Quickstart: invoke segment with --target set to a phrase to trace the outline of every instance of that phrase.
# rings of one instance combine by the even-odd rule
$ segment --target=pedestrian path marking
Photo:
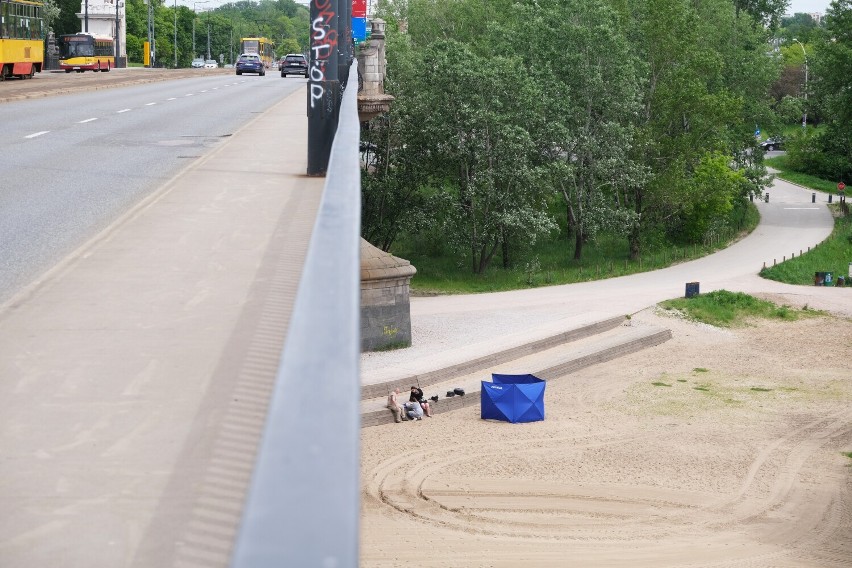
[[[25,136],[25,138],[30,139],[49,133],[51,131],[41,131]]]

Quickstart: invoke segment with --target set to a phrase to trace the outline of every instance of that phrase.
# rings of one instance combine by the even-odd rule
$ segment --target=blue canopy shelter
[[[481,381],[481,418],[507,421],[512,423],[537,421],[544,420],[544,395],[546,382],[532,374],[518,375],[492,374],[492,382]]]

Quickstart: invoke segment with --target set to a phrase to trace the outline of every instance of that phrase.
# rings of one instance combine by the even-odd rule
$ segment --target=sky
[[[788,14],[801,13],[811,13],[816,12],[824,14],[829,5],[831,0],[791,0],[787,12]]]

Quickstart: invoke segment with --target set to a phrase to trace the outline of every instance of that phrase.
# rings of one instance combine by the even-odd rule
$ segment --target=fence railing
[[[359,127],[355,87],[344,90],[337,130],[331,150],[324,191],[301,278],[269,408],[268,415],[232,559],[233,568],[298,567],[353,567],[358,565],[360,494],[360,374],[360,202]]]

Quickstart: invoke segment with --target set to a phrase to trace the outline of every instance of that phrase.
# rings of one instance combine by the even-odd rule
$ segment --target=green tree
[[[852,92],[852,0],[833,0],[825,16],[825,32],[823,38],[816,44],[816,52],[812,63],[815,79],[813,83],[814,98],[826,124],[826,130],[820,134],[821,147],[824,154],[821,165],[812,172],[829,179],[842,179],[848,182],[852,176]]]
[[[631,235],[631,255],[639,256],[643,235],[653,235],[663,231],[670,239],[693,240],[700,236],[693,230],[684,230],[682,220],[687,212],[694,211],[697,188],[693,181],[699,167],[717,153],[729,156],[729,161],[744,169],[751,168],[748,149],[754,146],[753,129],[755,124],[770,121],[771,114],[766,94],[778,68],[776,62],[767,55],[766,32],[759,26],[754,26],[748,14],[737,15],[731,5],[719,0],[698,4],[683,0],[651,0],[631,3],[629,29],[636,47],[647,67],[647,77],[636,152],[641,153],[639,160],[650,168],[651,174],[647,184],[635,187],[631,199],[641,223]],[[752,189],[764,179],[759,167],[751,170]],[[747,188],[744,184],[741,198],[745,200]],[[710,225],[692,223],[694,227]]]
[[[506,57],[481,57],[456,40],[438,40],[422,50],[414,63],[408,89],[414,95],[409,104],[400,106],[400,112],[408,115],[400,121],[409,121],[411,137],[403,143],[409,155],[415,151],[429,171],[427,194],[432,208],[438,213],[431,221],[453,249],[468,260],[474,273],[482,273],[497,253],[502,251],[504,265],[510,261],[512,248],[531,243],[554,227],[545,210],[547,188],[540,170],[536,168],[536,148],[525,126],[530,113],[542,98],[534,82],[528,81],[522,61]]]
[[[509,49],[512,43],[524,47],[525,67],[544,94],[542,119],[536,130],[537,144],[553,187],[565,204],[567,229],[574,237],[573,257],[580,260],[584,244],[604,230],[625,233],[635,222],[633,213],[623,206],[620,196],[627,187],[641,182],[644,169],[630,158],[634,124],[639,110],[638,66],[625,37],[619,30],[616,13],[602,2],[540,0],[518,3],[514,20],[500,45],[501,49]]]
[[[53,23],[53,30],[56,36],[68,34],[73,34],[82,31],[82,22],[76,15],[80,9],[80,0],[57,0],[56,4],[60,10],[59,15]]]

